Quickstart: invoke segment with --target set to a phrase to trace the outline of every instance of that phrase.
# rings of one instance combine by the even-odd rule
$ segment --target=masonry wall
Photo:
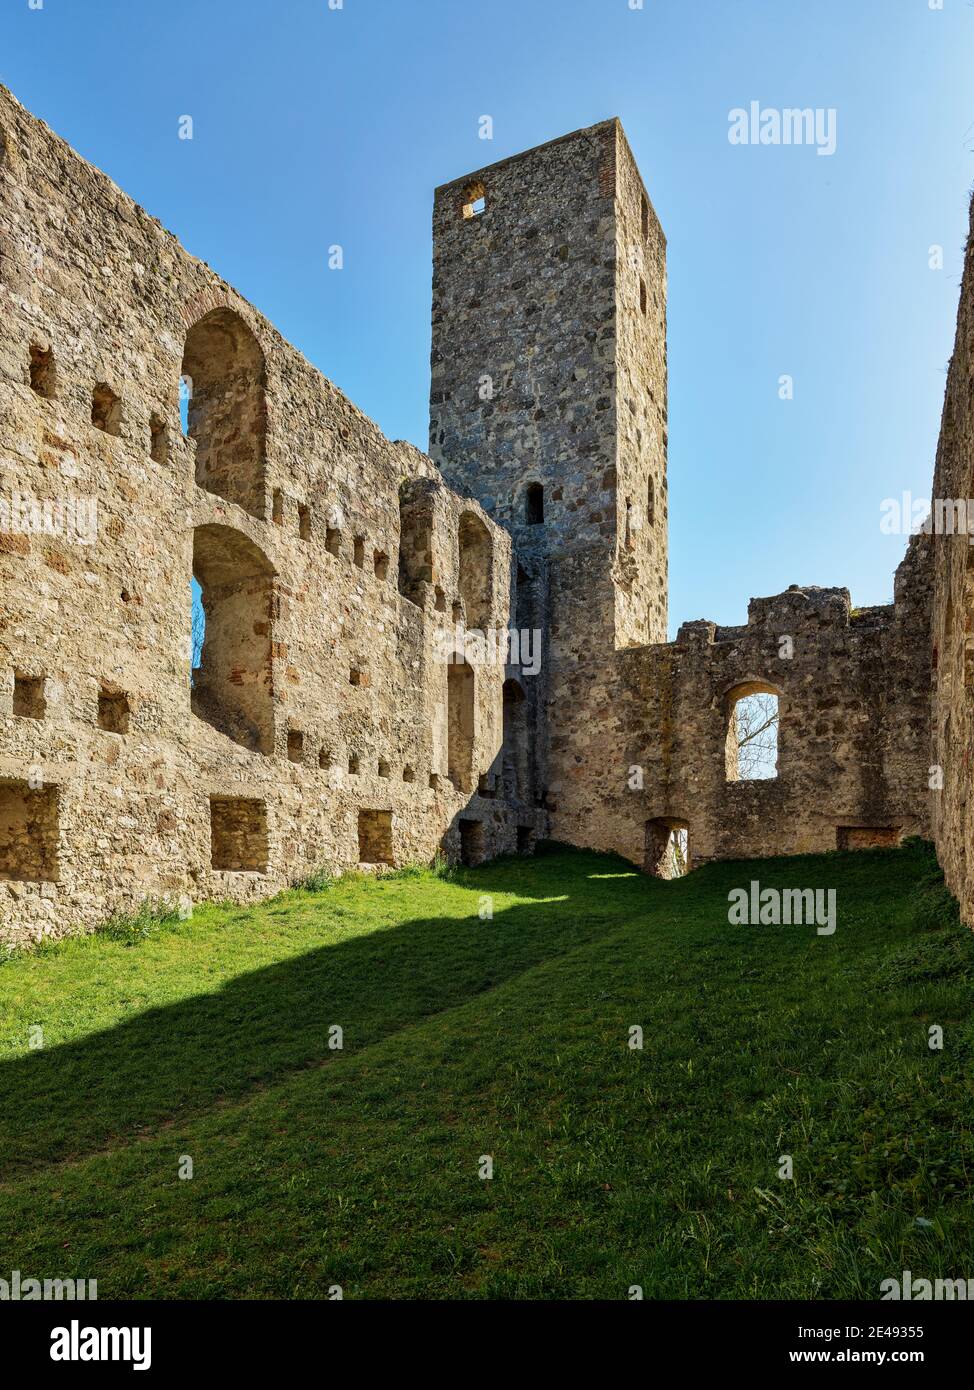
[[[645,866],[648,824],[688,826],[692,861],[819,851],[927,831],[930,557],[915,545],[900,568],[894,605],[855,612],[845,589],[800,588],[751,602],[747,626],[723,629],[704,621],[685,624],[674,644],[667,644],[666,333],[665,240],[619,123],[611,120],[473,173],[438,190],[434,214],[434,303],[430,448],[448,477],[474,492],[490,514],[512,528],[517,551],[547,624],[544,677],[538,685],[547,804],[554,838],[619,853]],[[726,744],[734,694],[756,684],[780,694],[779,776],[769,780],[728,781]],[[537,481],[544,486],[544,525],[529,525],[526,491]],[[494,388],[486,400],[477,391],[485,375]],[[483,196],[484,210],[468,217],[473,198]]]
[[[746,626],[688,623],[666,644],[666,244],[618,121],[609,121],[475,173],[435,191],[431,457],[385,437],[230,287],[0,89],[0,937],[15,942],[83,927],[146,900],[255,899],[317,870],[429,860],[439,848],[470,863],[552,837],[622,854],[651,871],[670,823],[688,826],[691,861],[860,847],[928,829],[930,756],[946,769],[934,824],[949,880],[972,915],[967,861],[969,548],[916,539],[898,572],[893,606],[853,611],[846,590],[800,587],[751,603]],[[734,693],[756,684],[780,694],[779,777],[769,782],[728,781],[726,739]],[[970,270],[966,280],[935,488],[967,496],[970,446]],[[190,576],[202,585],[207,630],[200,665],[193,667]],[[532,641],[506,663],[485,643],[513,621]],[[180,419],[179,377],[193,378],[186,435]],[[936,665],[934,754],[930,754],[931,666]]]
[[[840,847],[845,829],[895,831],[895,837],[929,833],[927,802],[929,703],[928,591],[921,554],[913,550],[899,571],[896,604],[852,612],[847,590],[797,587],[771,599],[752,600],[746,626],[725,629],[704,621],[683,624],[675,642],[618,653],[602,707],[593,711],[589,759],[578,778],[561,789],[555,821],[560,835],[620,852],[637,864],[645,864],[647,825],[658,819],[687,825],[692,864],[711,860],[829,851]],[[734,696],[754,684],[779,693],[778,776],[761,780],[727,780],[725,749]],[[589,682],[582,667],[577,674],[579,698]]]
[[[942,775],[942,787],[931,792],[932,821],[940,861],[949,887],[958,898],[965,922],[974,926],[974,800],[969,793],[974,772],[974,550],[966,527],[952,533],[934,530],[926,542],[932,554],[933,713],[930,762]],[[968,237],[955,344],[949,370],[932,491],[933,504],[957,500],[968,510],[968,500],[974,496],[974,238]]]
[[[618,120],[610,120],[474,172],[436,190],[433,221],[434,267],[430,450],[449,481],[475,495],[489,513],[513,533],[522,598],[516,600],[517,627],[536,625],[542,639],[543,673],[525,681],[532,702],[538,779],[545,805],[556,811],[562,786],[586,763],[606,693],[598,662],[606,672],[617,647],[665,638],[667,539],[666,472],[665,241]],[[543,489],[543,520],[531,515],[531,491]],[[575,674],[584,666],[590,674],[581,692]]]
[[[389,812],[394,863],[431,859],[439,846],[460,855],[459,818],[483,822],[484,853],[515,848],[518,824],[542,831],[543,813],[505,801],[497,780],[502,761],[504,665],[483,661],[474,672],[469,785],[450,784],[445,629],[463,634],[472,583],[494,623],[506,626],[512,585],[510,537],[477,504],[446,488],[431,460],[403,442],[391,442],[251,307],[149,216],[0,89],[0,502],[6,504],[0,547],[0,938],[14,942],[70,930],[150,899],[249,898],[266,895],[314,870],[358,864],[360,810]],[[400,508],[411,533],[410,489],[425,489],[424,564],[400,593]],[[195,569],[210,605],[203,667],[191,677],[190,578]],[[265,869],[213,867],[213,802],[225,807],[216,863],[234,863],[234,846],[267,844]],[[198,385],[190,405],[190,429],[207,429],[206,441],[183,436],[178,381],[187,369]],[[482,568],[462,573],[461,534],[476,534]],[[17,849],[29,821],[41,829],[31,852]]]

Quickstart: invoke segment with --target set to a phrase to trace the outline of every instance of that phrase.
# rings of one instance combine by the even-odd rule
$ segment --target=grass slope
[[[614,858],[563,850],[444,877],[414,871],[377,881],[349,878],[320,893],[292,892],[257,908],[209,907],[130,946],[105,934],[66,942],[0,966],[0,1271],[97,1278],[100,1297],[323,1297],[334,1283],[349,1297],[623,1298],[638,1283],[647,1298],[877,1298],[880,1280],[907,1268],[927,1278],[974,1275],[974,1212],[966,1190],[974,1160],[974,937],[957,925],[926,847],[709,866],[674,884],[645,879]],[[726,893],[754,878],[764,886],[837,888],[838,931],[820,938],[812,927],[729,926]],[[793,1155],[794,1181],[777,1177],[781,1154]],[[929,1025],[944,1027],[943,1051],[928,1048]],[[344,1028],[344,1050],[328,1048],[331,1024]],[[644,1028],[643,1051],[628,1048],[630,1025]],[[193,1158],[194,1178],[179,1179],[180,1156]],[[44,1049],[27,1047],[34,1025],[44,1028]],[[493,1179],[477,1176],[484,1154],[493,1155]]]

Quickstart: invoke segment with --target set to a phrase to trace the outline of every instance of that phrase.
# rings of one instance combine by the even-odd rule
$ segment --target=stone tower
[[[452,485],[470,494],[513,535],[521,568],[515,617],[519,624],[534,617],[547,634],[552,668],[612,649],[665,641],[667,614],[665,240],[618,119],[611,119],[477,171],[437,189],[434,203],[430,453]]]

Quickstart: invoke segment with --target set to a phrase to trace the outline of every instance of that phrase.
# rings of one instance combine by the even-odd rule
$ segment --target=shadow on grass
[[[443,1011],[620,926],[619,902],[607,902],[597,884],[585,890],[593,868],[622,861],[578,853],[531,863],[513,859],[452,874],[446,887],[473,890],[466,914],[409,919],[233,977],[217,991],[149,1009],[109,1029],[0,1063],[0,1180],[152,1132],[165,1122],[236,1098],[291,1071],[322,1064],[334,1064],[393,1033]],[[264,908],[272,913],[327,910],[335,892],[288,895]],[[492,920],[479,918],[479,895],[502,893],[538,899],[497,910]],[[646,903],[646,881],[633,873],[626,901]],[[337,1023],[343,1031],[343,1050],[329,1048],[329,1029]],[[435,901],[437,880],[429,880]]]
[[[725,891],[755,873],[755,862],[712,864],[672,884],[646,878],[620,858],[560,848],[531,860],[510,858],[476,869],[455,870],[445,883],[428,879],[432,907],[439,893],[461,888],[471,893],[452,915],[413,917],[235,976],[215,991],[146,1010],[102,1032],[0,1063],[0,1180],[153,1133],[166,1124],[232,1101],[291,1072],[324,1064],[340,1066],[343,1058],[551,960],[644,919],[649,930],[663,927],[672,934],[691,995],[699,950],[717,951],[727,970],[739,959],[766,951],[763,939],[728,934]],[[840,869],[846,905],[875,896],[881,877],[886,894],[898,874],[913,882],[917,867],[906,850],[759,861],[761,882],[822,883]],[[262,907],[271,916],[330,910],[335,889],[319,894],[294,893]],[[510,894],[531,900],[496,909],[492,920],[477,915],[483,894]],[[331,1026],[343,1029],[343,1051],[328,1047]]]

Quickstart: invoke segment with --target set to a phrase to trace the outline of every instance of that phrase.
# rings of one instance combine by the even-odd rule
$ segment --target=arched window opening
[[[479,180],[470,184],[465,191],[462,212],[463,218],[467,220],[480,216],[486,211],[486,197],[484,185]]]
[[[274,570],[260,549],[241,533],[222,525],[205,525],[194,531],[193,576],[200,600],[192,622],[193,669],[191,685],[191,705],[193,713],[232,740],[252,750],[267,753],[273,752],[272,616]]]
[[[544,489],[542,484],[536,482],[528,485],[525,492],[525,519],[527,525],[538,525],[544,523]]]
[[[645,848],[644,871],[651,876],[666,879],[672,879],[683,876],[689,872],[691,866],[688,822],[667,817],[648,820],[645,830]]]
[[[202,601],[202,589],[194,574],[191,578],[191,685],[195,684],[195,672],[200,665],[205,638],[205,614]]]
[[[530,804],[532,799],[530,756],[528,734],[528,703],[523,687],[518,680],[511,678],[503,683],[503,729],[502,774],[503,797],[509,801]]]
[[[179,407],[181,431],[183,436],[188,438],[190,434],[189,423],[189,404],[193,391],[192,377],[184,373],[180,376],[179,389]]]
[[[774,687],[758,682],[749,682],[732,690],[728,696],[728,719],[725,763],[727,781],[754,781],[775,779],[778,775],[779,697]]]
[[[474,513],[466,512],[460,518],[458,531],[459,569],[459,588],[464,607],[467,626],[474,629],[485,629],[490,625],[492,604],[492,543],[488,529]]]
[[[265,399],[265,363],[259,343],[245,322],[233,311],[223,308],[208,313],[191,328],[186,338],[181,378],[192,382],[186,408],[186,431],[196,445],[196,483],[201,487],[262,519],[264,512],[266,424]]]
[[[453,654],[447,667],[447,690],[448,776],[459,791],[472,792],[472,779],[474,736],[475,680],[474,670],[461,655]]]

